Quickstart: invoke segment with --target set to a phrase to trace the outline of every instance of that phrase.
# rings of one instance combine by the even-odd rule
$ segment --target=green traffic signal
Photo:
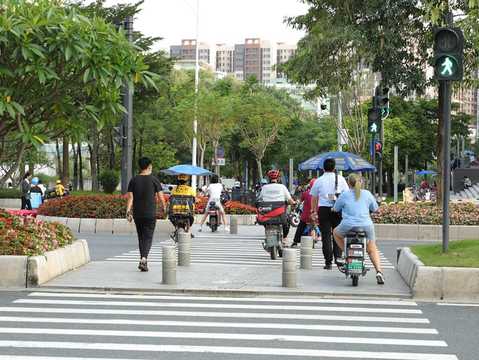
[[[436,66],[438,73],[441,77],[453,77],[457,74],[458,68],[458,63],[456,59],[454,57],[445,55],[438,58],[436,62]]]

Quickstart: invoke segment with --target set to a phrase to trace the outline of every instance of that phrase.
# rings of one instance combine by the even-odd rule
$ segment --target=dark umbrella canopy
[[[319,170],[323,169],[324,161],[329,158],[335,159],[336,164],[336,169],[342,171],[367,172],[376,171],[376,167],[371,164],[359,156],[348,152],[325,152],[317,155],[299,164],[299,171],[314,170]]]
[[[418,175],[432,175],[434,176],[438,174],[435,171],[431,170],[419,170],[415,172],[417,176]]]

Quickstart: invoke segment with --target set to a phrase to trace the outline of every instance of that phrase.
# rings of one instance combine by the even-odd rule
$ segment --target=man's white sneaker
[[[377,284],[382,285],[385,283],[385,279],[383,273],[381,272],[377,272],[376,276],[377,282]]]
[[[224,228],[226,232],[229,232],[230,231],[230,227],[225,225]]]

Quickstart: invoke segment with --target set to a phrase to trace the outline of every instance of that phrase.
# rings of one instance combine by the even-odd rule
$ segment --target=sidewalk
[[[161,264],[157,263],[149,264],[150,271],[146,273],[139,272],[134,263],[127,263],[99,261],[89,264],[79,269],[63,275],[47,283],[42,287],[53,288],[95,290],[128,291],[154,291],[211,293],[222,292],[237,294],[243,294],[253,293],[259,295],[275,294],[320,295],[370,296],[379,297],[411,297],[410,290],[399,275],[396,270],[385,270],[386,284],[382,286],[377,285],[373,270],[366,277],[361,278],[358,287],[352,287],[350,279],[346,280],[343,274],[336,270],[328,271],[322,269],[304,270],[298,270],[298,285],[296,289],[281,288],[281,266],[239,266],[208,264],[194,264],[188,267],[177,267],[177,286],[161,285]]]
[[[43,287],[49,288],[124,291],[132,291],[137,292],[152,291],[212,293],[221,292],[236,294],[251,294],[262,295],[273,294],[365,296],[384,297],[411,297],[411,292],[396,270],[391,266],[385,268],[386,284],[382,286],[377,285],[373,269],[364,277],[360,278],[359,287],[352,287],[350,279],[346,279],[336,268],[331,271],[324,270],[318,263],[313,262],[313,270],[298,270],[297,289],[282,288],[282,269],[280,260],[274,262],[269,259],[269,255],[260,247],[263,230],[261,227],[241,226],[238,235],[232,235],[222,232],[211,234],[207,228],[201,233],[194,231],[196,235],[192,249],[192,264],[188,267],[177,267],[177,286],[162,285],[161,256],[158,251],[161,246],[161,241],[165,241],[165,233],[155,240],[149,262],[150,271],[144,274],[137,269],[137,260],[136,249],[132,248],[129,254],[119,254],[114,258],[91,262],[81,268],[63,275],[47,283]],[[322,259],[321,250],[316,248],[315,257]],[[293,228],[290,237],[295,234]]]

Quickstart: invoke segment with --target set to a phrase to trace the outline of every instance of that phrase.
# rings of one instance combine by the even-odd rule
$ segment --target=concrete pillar
[[[176,285],[176,249],[175,245],[162,245],[162,283],[168,285]]]
[[[295,288],[297,285],[297,250],[290,248],[284,248],[283,251],[283,255],[282,278],[282,286],[289,288]]]
[[[179,229],[178,236],[178,266],[189,266],[191,262],[191,233],[185,233],[184,231],[180,230]]]
[[[238,221],[237,217],[231,216],[230,217],[230,234],[238,234]]]
[[[312,268],[313,243],[313,238],[310,236],[302,236],[301,239],[300,263],[300,268],[302,269],[311,270]]]

